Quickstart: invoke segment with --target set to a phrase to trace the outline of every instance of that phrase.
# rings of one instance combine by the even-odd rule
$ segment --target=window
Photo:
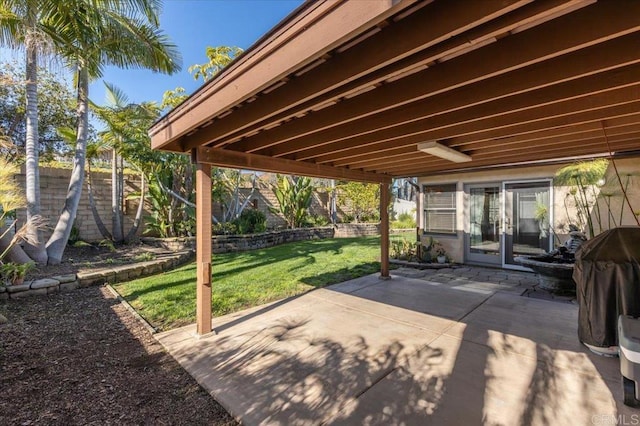
[[[432,233],[456,233],[456,184],[448,184],[444,185],[424,186],[424,231]]]

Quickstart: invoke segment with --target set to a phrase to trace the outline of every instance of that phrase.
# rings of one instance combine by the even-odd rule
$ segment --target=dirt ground
[[[217,402],[206,393],[164,350],[148,331],[105,288],[94,287],[66,293],[0,302],[0,311],[9,321],[0,325],[0,424],[19,425],[53,424],[70,425],[231,425],[236,423]]]
[[[106,267],[127,264],[148,260],[162,253],[167,253],[165,250],[140,243],[127,245],[122,245],[115,247],[110,247],[94,243],[93,244],[83,243],[83,245],[77,247],[71,246],[66,247],[61,264],[55,265],[47,265],[39,266],[29,272],[26,279],[34,279],[76,273],[80,270],[105,268]]]

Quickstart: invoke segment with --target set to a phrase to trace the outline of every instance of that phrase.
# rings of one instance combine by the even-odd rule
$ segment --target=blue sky
[[[170,76],[159,74],[144,70],[123,70],[115,68],[107,68],[102,79],[93,82],[90,88],[90,98],[100,105],[105,99],[103,80],[116,85],[126,93],[131,102],[160,101],[164,92],[182,86],[190,94],[203,83],[194,81],[187,69],[193,64],[206,62],[205,47],[210,46],[236,46],[247,49],[265,33],[303,2],[301,0],[165,0],[161,20],[161,27],[178,47],[183,57],[183,69],[178,73]]]

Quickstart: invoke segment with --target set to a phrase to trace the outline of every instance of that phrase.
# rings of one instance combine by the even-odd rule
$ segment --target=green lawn
[[[265,249],[237,253],[217,254],[213,256],[213,315],[217,316],[298,294],[317,288],[351,279],[379,271],[379,237],[316,240],[291,243]],[[116,290],[149,322],[160,329],[164,330],[195,322],[195,281],[196,267],[194,262],[172,271],[157,275],[115,285]]]

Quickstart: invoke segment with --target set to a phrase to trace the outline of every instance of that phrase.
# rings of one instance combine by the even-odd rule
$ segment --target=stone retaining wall
[[[335,238],[347,238],[363,236],[371,236],[380,235],[380,224],[372,223],[360,223],[356,224],[335,224]]]
[[[15,299],[36,295],[42,295],[73,290],[77,288],[81,288],[96,285],[110,284],[128,281],[140,277],[148,276],[172,269],[192,259],[193,251],[184,251],[171,254],[158,259],[126,265],[122,265],[96,270],[82,271],[77,274],[64,275],[28,281],[20,285],[0,286],[0,300]]]
[[[290,242],[318,239],[333,238],[335,232],[333,226],[328,227],[306,228],[287,230],[271,231],[259,234],[239,235],[217,235],[212,237],[212,249],[213,253],[220,253],[235,252],[266,248]],[[149,245],[162,247],[169,250],[195,249],[195,237],[187,238],[168,238],[164,239],[154,238],[142,238],[141,241]]]
[[[363,223],[361,224],[337,224],[333,226],[310,228],[304,228],[273,231],[258,234],[242,235],[216,235],[212,237],[212,247],[213,253],[223,253],[259,249],[275,246],[284,243],[314,239],[335,238],[349,238],[363,236],[371,236],[380,235],[380,224]],[[142,237],[141,241],[146,244],[174,251],[188,249],[195,249],[195,237],[159,238]],[[406,232],[406,229],[389,230],[393,233]]]

